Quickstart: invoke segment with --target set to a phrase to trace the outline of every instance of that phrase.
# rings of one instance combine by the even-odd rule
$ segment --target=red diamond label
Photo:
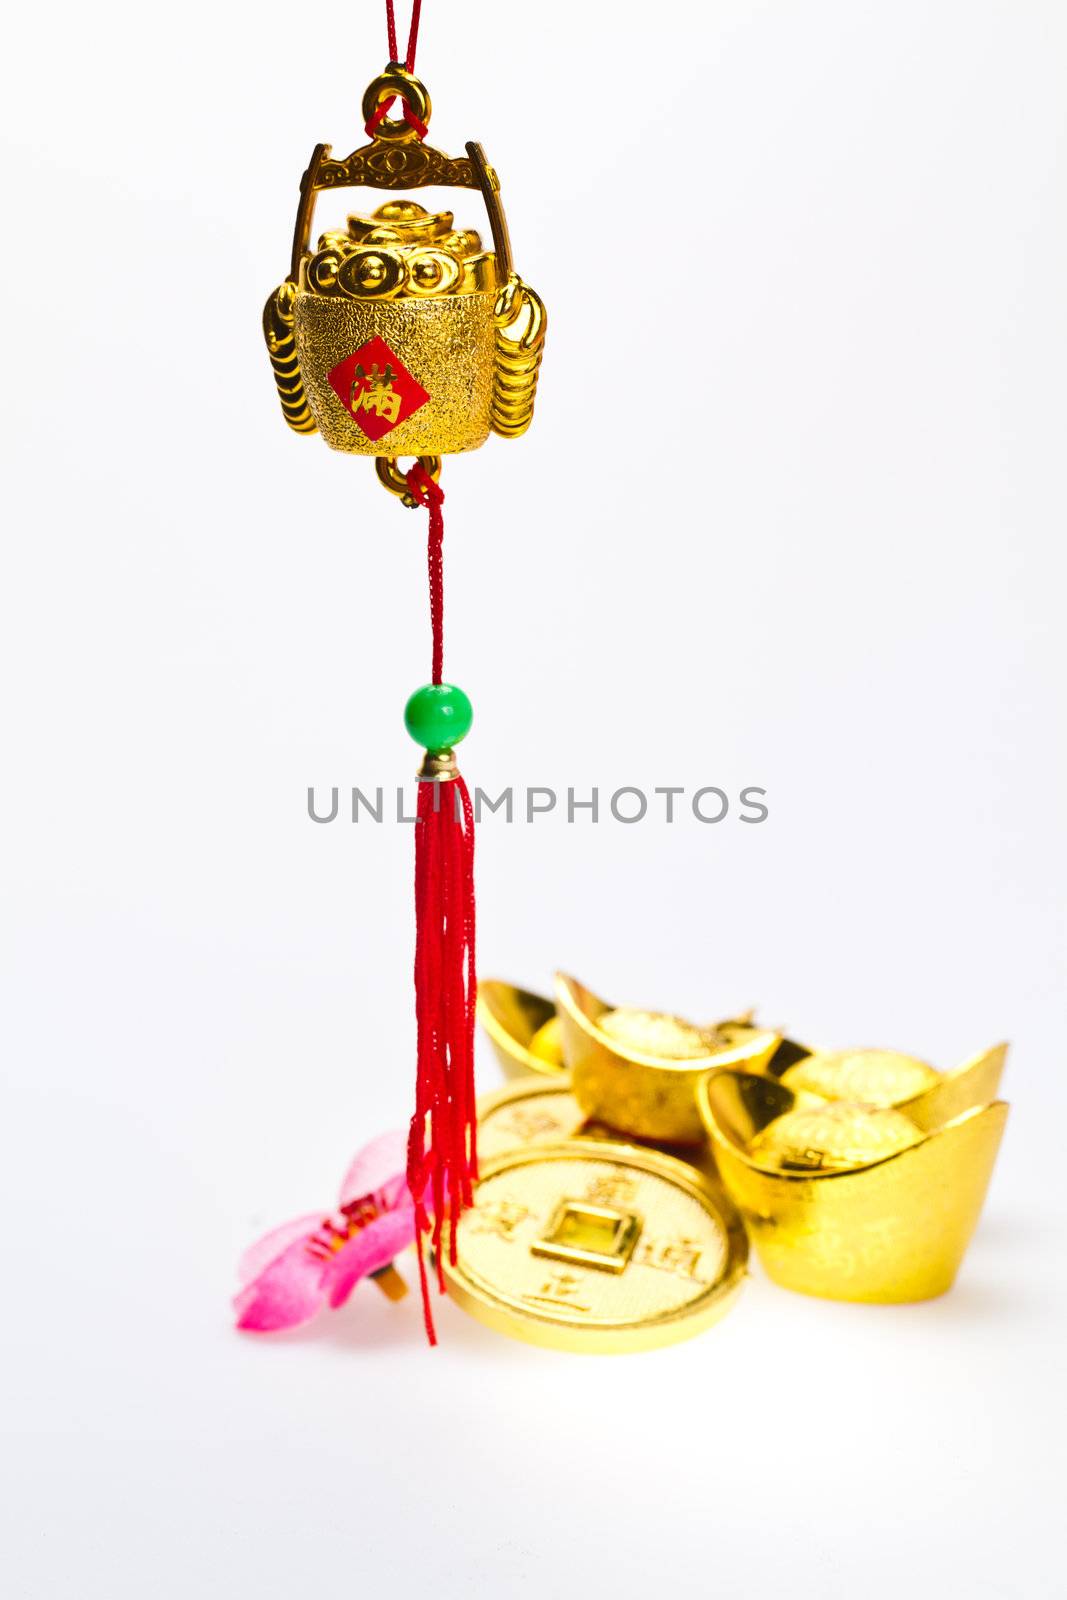
[[[369,439],[376,442],[409,417],[431,398],[429,393],[418,383],[383,339],[375,336],[353,352],[328,373],[328,381],[343,405]]]

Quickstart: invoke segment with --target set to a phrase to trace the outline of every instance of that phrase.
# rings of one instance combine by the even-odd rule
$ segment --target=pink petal
[[[377,1192],[376,1199],[381,1210],[388,1211],[412,1205],[412,1199],[405,1174],[401,1172],[389,1179]]]
[[[296,1326],[308,1320],[320,1309],[325,1297],[325,1283],[328,1264],[309,1253],[305,1237],[295,1241],[271,1262],[259,1276],[234,1298],[238,1328],[257,1331],[269,1331]]]
[[[238,1281],[242,1289],[257,1276],[293,1242],[298,1238],[309,1238],[323,1222],[324,1215],[322,1211],[300,1217],[278,1227],[264,1235],[245,1251],[238,1264]]]
[[[377,1218],[358,1233],[342,1248],[328,1265],[324,1284],[332,1308],[342,1305],[362,1277],[389,1264],[397,1254],[413,1242],[415,1235],[415,1214],[413,1205],[408,1203]]]
[[[342,1206],[356,1199],[376,1193],[395,1181],[397,1175],[405,1173],[407,1156],[407,1136],[399,1131],[390,1131],[371,1141],[355,1157],[346,1174],[341,1187],[340,1202]]]

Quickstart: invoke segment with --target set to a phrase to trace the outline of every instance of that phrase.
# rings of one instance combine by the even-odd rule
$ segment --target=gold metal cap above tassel
[[[436,751],[426,751],[417,773],[418,782],[438,783],[451,781],[458,777],[458,770],[454,749],[447,748]]]

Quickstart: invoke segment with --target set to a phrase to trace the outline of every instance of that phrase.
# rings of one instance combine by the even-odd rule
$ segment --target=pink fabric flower
[[[415,1239],[415,1206],[405,1177],[406,1139],[401,1133],[386,1133],[367,1145],[355,1158],[342,1183],[338,1211],[326,1217],[319,1213],[304,1215],[269,1232],[246,1251],[238,1266],[241,1288],[234,1301],[238,1328],[260,1332],[291,1328],[311,1319],[325,1303],[337,1308],[345,1302],[360,1279],[384,1268]]]

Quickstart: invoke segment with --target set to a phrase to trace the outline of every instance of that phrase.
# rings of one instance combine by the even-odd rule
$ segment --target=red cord
[[[405,61],[406,71],[414,72],[415,59],[421,15],[421,8],[422,0],[413,0],[412,13]]]
[[[473,807],[462,776],[420,783],[417,810],[415,872],[416,944],[414,971],[417,1025],[416,1105],[409,1132],[407,1173],[416,1208],[420,1282],[427,1335],[432,1345],[436,1341],[423,1246],[424,1236],[429,1233],[437,1264],[438,1288],[444,1289],[442,1242],[446,1222],[450,1260],[456,1261],[457,1227],[463,1209],[471,1203],[473,1182],[477,1176],[476,1121],[473,1068],[476,993]],[[418,461],[405,477],[412,498],[429,511],[427,560],[432,634],[433,683],[443,682],[443,491]]]
[[[422,0],[413,0],[411,19],[404,65],[408,72],[413,72],[421,17]],[[388,44],[391,62],[399,62],[394,4],[394,0],[385,0]]]
[[[432,637],[432,682],[436,685],[442,683],[443,661],[443,537],[444,533],[442,507],[445,494],[429,473],[417,462],[405,476],[411,497],[429,510],[428,567]]]
[[[422,0],[413,0],[410,26],[404,65],[407,72],[413,72],[416,54],[421,13]],[[394,5],[394,0],[385,0],[389,58],[391,62],[399,62]],[[366,125],[368,137],[374,138],[378,128],[397,98],[396,96],[380,104]],[[405,121],[415,130],[420,140],[425,139],[428,131],[427,125],[419,118],[405,100],[403,113]]]

